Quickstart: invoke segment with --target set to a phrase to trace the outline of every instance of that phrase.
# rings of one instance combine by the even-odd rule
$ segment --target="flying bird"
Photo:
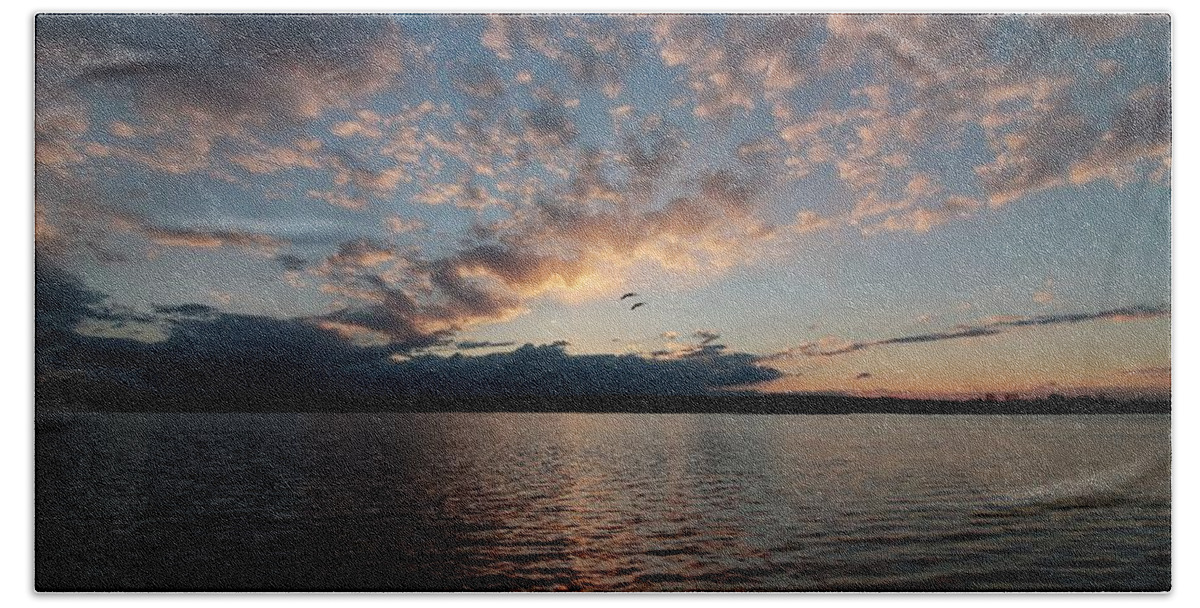
[[[630,292],[623,295],[618,299],[620,300],[624,300],[624,299],[638,295],[639,294],[632,292]]]
[[[645,303],[643,302],[638,302],[633,305],[630,310],[633,310],[645,305]]]

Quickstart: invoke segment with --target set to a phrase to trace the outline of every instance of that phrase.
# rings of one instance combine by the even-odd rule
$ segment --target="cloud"
[[[93,307],[102,304],[106,298],[104,294],[87,288],[79,278],[57,265],[42,259],[35,259],[35,332],[40,353],[42,345],[51,341],[42,339],[57,336],[60,332],[69,330],[83,320],[93,315]]]
[[[447,395],[468,394],[485,396],[587,394],[707,394],[781,377],[779,372],[755,366],[752,356],[738,353],[670,361],[649,359],[634,355],[568,355],[560,345],[535,346],[527,344],[513,351],[474,357],[455,356],[447,358],[428,356],[416,357],[389,375],[406,381],[397,383],[403,393]]]
[[[807,342],[787,350],[765,356],[761,360],[766,362],[799,356],[812,357],[830,357],[884,346],[920,344],[949,340],[982,337],[997,335],[1021,328],[1101,321],[1123,322],[1170,316],[1170,310],[1168,306],[1136,305],[1090,313],[1069,313],[1023,317],[1017,316],[1008,316],[989,319],[977,325],[962,325],[944,331],[910,335],[870,341],[850,341],[834,337],[827,337],[815,342]]]
[[[455,343],[455,348],[462,350],[470,350],[486,348],[494,348],[514,346],[516,343],[511,341],[503,342],[481,341],[459,341]]]
[[[44,93],[58,95],[58,103],[37,103],[35,110],[35,161],[38,166],[48,170],[58,170],[60,166],[78,163],[86,158],[83,139],[91,127],[91,120],[84,103],[74,95],[53,89]]]
[[[695,342],[678,342],[680,335],[676,332],[664,332],[660,335],[667,343],[664,348],[659,349],[646,353],[653,358],[663,360],[673,360],[722,356],[727,353],[727,345],[714,343],[721,337],[719,333],[711,330],[698,329],[694,331],[690,336]]]
[[[633,355],[568,355],[565,340],[542,346],[527,344],[511,352],[472,357],[398,356],[412,351],[396,346],[364,345],[346,341],[314,319],[284,319],[223,313],[202,304],[157,307],[154,314],[170,329],[163,340],[150,342],[79,334],[73,327],[104,312],[104,295],[84,289],[76,278],[51,265],[39,265],[37,273],[38,400],[49,400],[74,394],[74,403],[104,408],[114,407],[111,396],[121,395],[120,407],[181,407],[252,409],[307,402],[335,408],[354,396],[394,407],[403,395],[476,395],[485,396],[571,394],[702,394],[781,377],[779,372],[757,366],[752,355],[741,353],[717,353],[675,361],[661,361]],[[484,343],[459,342],[458,348],[480,348]],[[491,347],[512,343],[485,343]]]
[[[1121,37],[1132,35],[1148,25],[1158,21],[1160,17],[1153,15],[1119,14],[1066,15],[1065,16],[1036,22],[1039,27],[1077,37],[1091,44],[1102,44]]]
[[[422,220],[414,218],[406,218],[394,215],[385,218],[385,225],[392,234],[402,234],[422,230],[426,228],[426,224]]]
[[[864,235],[872,235],[884,232],[894,232],[901,231],[917,233],[925,233],[954,219],[971,217],[983,204],[979,201],[966,197],[954,195],[947,198],[939,207],[920,207],[901,213],[888,216],[882,221],[862,225],[861,230]]]
[[[307,195],[312,198],[326,202],[334,206],[352,210],[358,210],[367,207],[367,202],[365,198],[353,196],[336,190],[325,191],[317,190],[308,190]]]
[[[1070,178],[1072,164],[1086,156],[1099,143],[1100,131],[1081,114],[1070,100],[1058,99],[1049,102],[1053,109],[1030,113],[1019,128],[992,138],[992,145],[997,151],[996,159],[991,163],[978,167],[977,171],[990,195],[992,204],[1003,204],[1017,199],[1029,193],[1065,184]]]
[[[871,378],[872,374],[868,372],[860,372],[855,376],[854,380],[862,380]]]
[[[535,54],[561,68],[578,89],[598,91],[609,98],[614,98],[622,91],[626,74],[635,53],[629,48],[628,39],[621,37],[638,18],[595,16],[578,16],[550,17],[539,15],[493,15],[488,17],[480,38],[481,45],[503,61],[510,61],[517,55],[523,55],[522,59],[532,59],[531,54]]]
[[[257,176],[293,170],[333,172],[334,189],[313,188],[309,196],[353,210],[366,205],[366,198],[386,194],[412,176],[401,166],[371,169],[350,166],[334,151],[321,150],[321,140],[308,138],[291,141],[297,132],[331,111],[346,111],[400,82],[400,76],[422,58],[393,18],[361,15],[166,15],[39,15],[36,40],[38,87],[38,166],[60,170],[102,162],[131,165],[170,175],[203,174],[236,182],[238,171]],[[107,122],[107,141],[84,141],[95,108],[125,107],[131,116]],[[357,122],[342,121],[332,129],[345,135],[383,136],[381,117],[360,109]]]
[[[262,233],[242,230],[207,227],[182,228],[162,226],[137,213],[113,208],[95,201],[100,196],[87,183],[71,181],[72,189],[59,197],[44,193],[36,205],[35,245],[38,251],[48,256],[63,257],[87,254],[104,263],[125,262],[128,257],[113,248],[112,244],[120,235],[129,234],[139,235],[153,246],[204,250],[228,247],[270,256],[288,245],[288,240]]]
[[[502,60],[511,60],[513,52],[510,29],[510,24],[514,21],[510,17],[502,15],[493,15],[488,18],[488,22],[481,36],[481,44],[492,51]]]
[[[1103,133],[1084,157],[1073,163],[1070,170],[1070,181],[1074,184],[1084,184],[1097,179],[1108,179],[1116,184],[1132,180],[1131,167],[1144,159],[1156,160],[1160,163],[1169,163],[1172,138],[1172,111],[1170,86],[1163,83],[1142,87],[1133,92],[1117,114],[1108,130]]]
[[[252,173],[272,173],[284,170],[301,168],[308,169],[316,169],[320,167],[320,161],[311,154],[312,150],[300,150],[289,147],[276,146],[248,153],[240,153],[230,156],[229,160],[235,164]]]
[[[75,249],[104,260],[131,259],[129,243],[203,251],[229,247],[273,256],[287,283],[303,290],[295,300],[310,307],[311,321],[359,344],[393,342],[406,348],[445,343],[470,326],[512,319],[541,297],[584,298],[609,291],[634,270],[707,277],[736,265],[755,264],[800,237],[816,240],[850,224],[863,234],[922,233],[1038,190],[1105,179],[1120,182],[1170,167],[1170,82],[1150,73],[1081,102],[1078,66],[1062,61],[1045,32],[1059,33],[1088,67],[1115,53],[1106,45],[1161,22],[1138,18],[1134,29],[1104,21],[925,15],[564,17],[496,15],[453,19],[481,34],[473,55],[446,41],[448,20],[362,16],[71,16],[38,18],[36,125],[39,199],[35,219],[39,253]],[[846,192],[812,209],[791,210],[786,179],[822,179],[835,174]],[[161,191],[135,204],[115,188],[85,205],[55,192],[75,188],[68,177],[114,184],[136,181]],[[198,221],[162,204],[174,193],[215,181]],[[318,237],[270,227],[280,202],[296,201],[293,223],[324,221],[335,227]],[[255,221],[209,222],[223,204],[239,204]],[[1155,58],[1164,42],[1154,33],[1124,40]],[[939,169],[947,157],[970,159],[957,176]],[[432,80],[422,80],[431,58],[452,58]],[[630,78],[661,82],[649,95]],[[439,206],[418,209],[430,226],[411,216],[411,203]]]
[[[1146,173],[1145,161],[1162,164],[1169,157],[1170,133],[1169,74],[1146,75],[1150,81],[1121,107],[1105,108],[1097,122],[1095,108],[1082,111],[1074,101],[1084,96],[1104,107],[1119,99],[1102,84],[1086,79],[1080,64],[1106,59],[1106,51],[1096,46],[1140,31],[1139,48],[1155,59],[1148,63],[1156,67],[1170,65],[1164,16],[1019,15],[830,15],[828,22],[829,40],[822,49],[821,72],[832,75],[870,65],[882,76],[863,93],[879,92],[864,109],[841,112],[824,112],[784,122],[780,132],[802,168],[812,163],[836,162],[847,185],[859,190],[876,191],[887,183],[887,174],[908,164],[895,154],[936,150],[936,145],[960,146],[966,129],[982,128],[994,158],[975,169],[992,205],[1001,205],[1042,190],[1107,178],[1121,184]],[[802,161],[814,148],[849,139],[846,154]],[[879,228],[885,230],[920,224],[919,213]],[[1083,44],[1066,55],[1054,51],[1074,39]],[[805,148],[795,145],[802,132]],[[903,105],[889,103],[896,97]]]
[[[396,259],[396,251],[391,247],[373,242],[367,239],[357,239],[340,244],[337,252],[327,258],[326,263],[331,269],[343,270],[348,269],[356,270],[374,268]]]
[[[792,230],[799,234],[805,234],[826,229],[832,225],[832,221],[828,218],[823,217],[816,213],[810,210],[802,210],[797,213],[795,223],[791,226]]]
[[[433,344],[474,325],[504,321],[524,311],[526,300],[549,293],[566,294],[606,289],[615,274],[638,262],[652,262],[669,269],[722,269],[742,259],[742,251],[771,238],[771,230],[752,217],[760,201],[760,181],[751,174],[720,172],[701,176],[689,196],[674,198],[661,207],[654,206],[653,189],[642,185],[669,163],[656,138],[647,145],[639,145],[645,154],[632,162],[629,182],[611,184],[600,171],[583,167],[561,190],[545,192],[533,210],[518,215],[511,221],[479,226],[457,249],[437,257],[426,257],[414,252],[404,254],[360,240],[343,243],[324,265],[325,291],[344,297],[346,308],[322,317],[345,336],[357,339],[387,337],[405,344]]]
[[[105,89],[129,91],[145,122],[152,123],[171,114],[213,119],[229,126],[247,121],[259,124],[312,119],[326,109],[344,105],[357,96],[373,93],[390,84],[409,62],[403,54],[403,36],[396,22],[384,17],[323,15],[223,16],[157,16],[39,15],[36,45],[41,73],[52,83],[76,79],[110,86]]]
[[[574,142],[578,136],[578,129],[565,110],[562,103],[547,101],[523,115],[523,123],[525,127],[524,139],[534,146],[540,148],[561,148]]]
[[[510,318],[521,310],[520,300],[508,292],[487,288],[463,276],[450,262],[444,260],[435,262],[406,262],[406,271],[399,276],[399,284],[391,283],[374,270],[357,268],[336,276],[332,291],[351,299],[345,308],[318,317],[318,321],[349,339],[388,342],[406,350],[447,343],[453,334],[483,322],[494,322]]]
[[[309,265],[307,260],[291,254],[284,254],[275,257],[274,261],[280,265],[285,271],[296,272],[305,270]]]
[[[799,50],[802,43],[819,25],[819,17],[802,15],[741,17],[732,15],[719,19],[701,15],[671,15],[653,19],[651,27],[655,41],[659,44],[661,60],[669,68],[679,66],[687,71],[687,83],[695,98],[693,115],[708,119],[726,119],[753,111],[756,105],[793,89],[805,79],[807,66],[815,62]]]
[[[453,77],[454,86],[459,90],[469,96],[481,100],[492,100],[503,95],[505,91],[504,84],[497,72],[486,64],[473,64],[461,70],[461,71]]]
[[[442,205],[447,204],[462,208],[481,210],[493,206],[504,206],[503,201],[493,195],[488,188],[481,186],[472,179],[466,176],[457,183],[433,183],[411,198],[416,202],[429,205]]]
[[[151,242],[161,246],[209,249],[224,247],[230,247],[254,250],[271,256],[281,247],[285,245],[284,241],[267,235],[228,230],[179,229],[145,226],[140,229]]]

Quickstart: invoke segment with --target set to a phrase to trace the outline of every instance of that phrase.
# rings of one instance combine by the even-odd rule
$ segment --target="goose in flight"
[[[645,302],[640,302],[633,304],[633,305],[630,310],[634,310],[640,307],[645,305]]]
[[[638,295],[637,293],[633,292],[628,292],[630,293],[626,293],[619,298],[619,300],[624,300],[624,299]]]

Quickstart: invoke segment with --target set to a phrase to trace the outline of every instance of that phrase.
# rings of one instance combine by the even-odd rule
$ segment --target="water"
[[[42,414],[36,424],[36,576],[38,589],[595,590],[1159,590],[1170,588],[1170,424],[1168,416],[786,416],[585,414],[143,414]]]

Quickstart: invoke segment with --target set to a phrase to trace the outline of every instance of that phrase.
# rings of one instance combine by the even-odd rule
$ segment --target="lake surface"
[[[36,582],[40,590],[1158,590],[1170,587],[1170,418],[1165,415],[1073,416],[915,416],[876,414],[813,416],[614,414],[215,414],[39,413],[36,440]]]

